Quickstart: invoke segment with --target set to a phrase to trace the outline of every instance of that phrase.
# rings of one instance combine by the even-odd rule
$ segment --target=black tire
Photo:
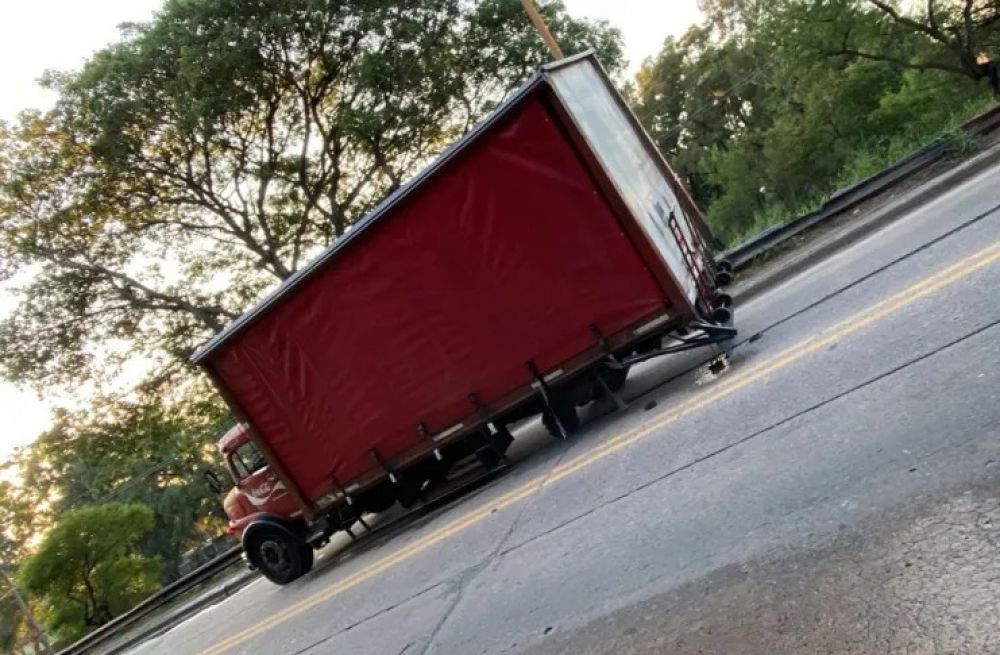
[[[313,564],[313,556],[312,547],[303,540],[287,531],[277,527],[264,527],[254,532],[245,545],[248,559],[271,582],[281,585],[288,584],[308,572]]]
[[[562,439],[569,436],[578,431],[580,425],[580,421],[575,406],[572,402],[558,401],[553,401],[554,414],[547,408],[542,414],[542,421],[549,434],[558,439]],[[560,423],[566,433],[565,437],[559,427]],[[558,424],[555,417],[558,416]]]
[[[313,546],[306,542],[302,542],[300,547],[301,551],[300,554],[302,558],[304,568],[303,575],[311,570],[314,564],[314,550]]]
[[[470,446],[474,448],[474,454],[482,466],[488,470],[492,470],[504,463],[506,452],[513,441],[513,437],[505,427],[501,427],[496,434],[491,434],[487,427],[469,437]]]
[[[390,482],[385,481],[366,491],[359,496],[357,504],[366,512],[379,513],[386,511],[395,505],[397,501],[396,499],[395,490]]]
[[[397,474],[399,480],[393,486],[394,492],[398,503],[405,509],[410,509],[420,501],[420,488],[409,478]]]

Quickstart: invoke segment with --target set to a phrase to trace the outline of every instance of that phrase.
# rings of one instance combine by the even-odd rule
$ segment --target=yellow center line
[[[569,476],[583,468],[648,436],[666,426],[761,379],[946,287],[988,266],[1000,258],[1000,240],[985,248],[931,275],[816,336],[807,338],[764,361],[732,375],[719,384],[696,394],[677,406],[661,413],[633,429],[609,439],[599,446],[556,467],[548,474],[540,475],[481,507],[454,520],[406,546],[383,557],[367,567],[208,648],[202,655],[217,655],[269,630],[282,622],[346,591],[481,521],[495,512],[526,498],[546,485],[550,485]]]

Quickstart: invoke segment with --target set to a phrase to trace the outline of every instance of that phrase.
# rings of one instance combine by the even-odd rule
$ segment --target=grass
[[[752,223],[748,227],[732,236],[729,245],[738,245],[768,229],[820,208],[837,190],[853,185],[880,171],[913,152],[938,140],[943,142],[949,155],[955,157],[966,155],[977,149],[981,137],[963,132],[961,124],[995,104],[993,97],[972,101],[951,115],[945,125],[936,130],[920,129],[898,135],[860,150],[848,162],[833,180],[827,192],[806,200],[795,206],[777,204],[766,207],[754,215]]]

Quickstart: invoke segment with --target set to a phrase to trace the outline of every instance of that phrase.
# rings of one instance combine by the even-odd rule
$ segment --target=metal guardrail
[[[93,631],[71,645],[59,651],[58,655],[75,655],[85,653],[90,649],[117,635],[121,630],[141,620],[167,602],[179,596],[198,584],[212,577],[240,560],[242,547],[236,546],[214,558],[186,575],[167,585],[141,602],[132,609]]]
[[[836,192],[819,208],[785,223],[768,229],[723,253],[722,257],[730,261],[736,270],[746,267],[766,251],[818,224],[822,223],[867,200],[885,191],[901,180],[923,169],[945,157],[948,151],[945,139],[937,139],[871,176]],[[960,125],[960,129],[970,135],[983,135],[1000,127],[1000,104]]]

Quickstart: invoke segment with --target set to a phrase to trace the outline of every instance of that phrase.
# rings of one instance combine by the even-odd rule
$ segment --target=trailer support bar
[[[558,413],[555,409],[551,396],[551,391],[545,379],[541,374],[534,363],[529,360],[525,365],[535,379],[543,401],[554,422],[557,427],[562,439],[567,439],[569,434],[559,417]]]
[[[689,327],[700,330],[701,334],[690,337],[683,337],[675,334],[669,337],[680,343],[675,345],[663,347],[658,349],[629,357],[622,360],[623,365],[629,366],[661,356],[685,351],[733,339],[737,333],[735,328],[704,322],[694,322]]]

